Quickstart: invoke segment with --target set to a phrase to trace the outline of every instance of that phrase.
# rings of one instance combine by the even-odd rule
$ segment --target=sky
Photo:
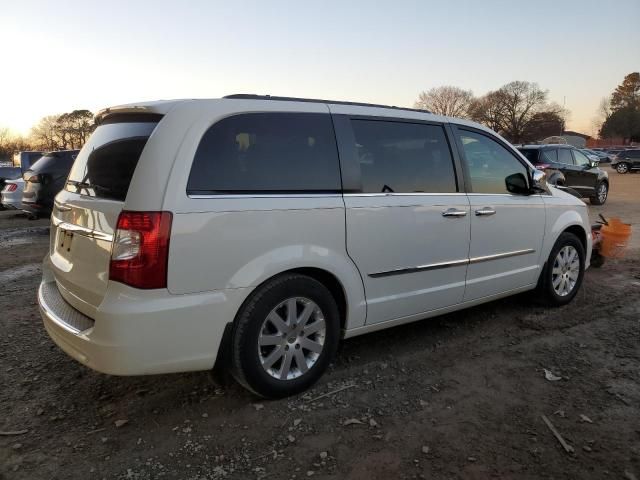
[[[569,109],[568,128],[591,134],[598,105],[630,72],[640,70],[640,0],[585,0],[473,1],[411,0],[243,1],[185,0],[179,1],[93,0],[52,2],[48,0],[0,0],[0,126],[24,134],[43,116],[85,108],[95,112],[101,108],[136,101],[179,98],[214,98],[233,93],[251,93],[358,101],[411,107],[421,91],[442,85],[455,85],[481,95],[516,79],[537,82],[553,100]]]

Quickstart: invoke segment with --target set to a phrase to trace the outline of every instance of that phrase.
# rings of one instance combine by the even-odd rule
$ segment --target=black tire
[[[577,236],[569,232],[563,232],[559,237],[551,251],[540,277],[538,284],[538,289],[539,297],[544,305],[551,307],[555,307],[565,305],[572,301],[580,288],[583,280],[585,268],[585,253],[583,245]],[[573,247],[577,251],[579,260],[579,270],[577,279],[575,284],[571,291],[565,295],[561,295],[557,293],[553,286],[553,273],[554,263],[560,251],[560,250],[567,246]]]
[[[231,372],[239,383],[257,395],[268,398],[280,398],[299,393],[307,389],[320,378],[336,354],[340,337],[340,320],[338,308],[335,299],[327,288],[317,280],[301,274],[284,274],[269,281],[257,288],[242,306],[235,321],[232,339]],[[288,299],[299,297],[310,300],[317,305],[325,322],[325,327],[322,351],[305,373],[298,369],[299,377],[283,380],[275,378],[264,369],[260,356],[259,339],[265,321],[273,309]],[[287,334],[282,336],[285,345],[286,339]]]
[[[628,163],[624,162],[619,162],[616,166],[616,171],[620,174],[625,174],[629,172],[630,167]]]
[[[603,205],[606,201],[608,197],[609,190],[609,186],[607,182],[602,181],[597,184],[595,189],[595,193],[590,199],[590,203],[594,205]],[[604,189],[604,196],[602,199],[601,193],[601,189]]]

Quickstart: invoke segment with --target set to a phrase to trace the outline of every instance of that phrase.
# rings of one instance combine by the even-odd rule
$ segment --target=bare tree
[[[89,110],[75,110],[69,113],[65,113],[59,116],[56,123],[57,134],[59,138],[59,144],[60,148],[69,148],[74,149],[81,148],[94,128],[93,115]]]
[[[77,149],[82,147],[95,127],[93,121],[93,114],[87,110],[75,110],[71,112],[58,115],[52,115],[42,118],[37,125],[32,128],[31,135],[31,142],[35,148],[44,150]]]
[[[535,114],[543,110],[546,105],[547,92],[540,89],[536,83],[521,81],[515,81],[507,84],[500,88],[504,111],[504,117],[502,126],[504,135],[513,143],[517,143],[521,142],[528,126]]]
[[[475,121],[483,124],[495,131],[499,133],[503,132],[504,120],[506,113],[505,102],[502,95],[502,92],[500,90],[490,92],[474,101],[469,110],[470,118]]]
[[[464,90],[458,87],[452,86],[440,86],[442,87],[433,88],[426,92],[421,92],[415,104],[415,108],[428,110],[435,114],[454,117],[469,118],[469,110],[474,98],[472,91]]]
[[[557,135],[562,134],[568,112],[555,103],[546,103],[547,92],[542,90],[534,83],[517,81],[510,83],[475,100],[470,109],[470,116],[473,120],[483,124],[515,143],[538,140],[545,136],[547,132]]]
[[[60,148],[60,146],[56,123],[58,119],[59,115],[50,115],[42,118],[31,130],[31,141],[35,148],[43,150],[56,150]]]

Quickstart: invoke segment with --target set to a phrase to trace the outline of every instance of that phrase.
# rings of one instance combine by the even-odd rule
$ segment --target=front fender
[[[608,173],[602,170],[600,170],[598,174],[598,182],[603,181],[607,181],[605,182],[609,183]]]
[[[542,255],[543,262],[546,262],[554,245],[561,233],[572,227],[579,227],[584,235],[585,243],[586,266],[588,267],[591,254],[592,242],[588,213],[585,205],[573,205],[569,204],[568,199],[556,197],[555,196],[550,199],[544,199],[547,204],[547,221],[548,229],[545,235],[542,251]]]

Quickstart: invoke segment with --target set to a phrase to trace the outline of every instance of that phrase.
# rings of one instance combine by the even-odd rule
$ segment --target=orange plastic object
[[[631,225],[624,223],[617,218],[608,219],[608,225],[603,225],[601,231],[602,235],[601,254],[602,256],[610,258],[620,258],[624,257],[631,235]]]

